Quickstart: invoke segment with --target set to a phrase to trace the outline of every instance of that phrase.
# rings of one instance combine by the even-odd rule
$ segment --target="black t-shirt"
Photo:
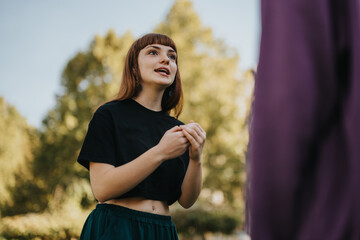
[[[89,124],[89,128],[79,155],[77,161],[89,170],[89,161],[110,164],[116,167],[127,163],[133,160],[154,146],[158,144],[165,132],[174,126],[183,125],[182,122],[170,116],[165,112],[161,111],[157,112],[146,108],[132,99],[128,99],[120,101],[111,101],[101,106],[95,113]],[[135,187],[117,198],[138,197],[143,197],[147,199],[165,201],[170,205],[174,203],[181,196],[181,185],[187,169],[189,161],[189,153],[187,150],[184,154],[176,158],[164,161],[155,171]]]

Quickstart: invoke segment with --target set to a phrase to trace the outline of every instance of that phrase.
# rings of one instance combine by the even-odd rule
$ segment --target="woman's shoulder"
[[[176,118],[175,117],[168,114],[166,114],[165,117],[168,121],[173,123],[174,127],[176,125],[184,125],[184,123],[180,120]]]
[[[121,101],[116,100],[112,100],[112,101],[107,102],[99,106],[95,111],[92,118],[92,121],[99,121],[99,118],[101,121],[112,122],[116,119],[119,112],[119,109],[121,109],[120,104],[121,106]]]
[[[177,124],[180,125],[184,125],[184,123],[180,120],[176,118],[172,117]]]
[[[96,113],[105,114],[110,114],[116,112],[117,112],[122,109],[125,105],[126,100],[112,100],[103,104],[99,107],[97,109],[95,112],[96,115]]]

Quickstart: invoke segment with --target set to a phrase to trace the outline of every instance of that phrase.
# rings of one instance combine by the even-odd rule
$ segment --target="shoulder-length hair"
[[[172,39],[165,35],[156,33],[151,33],[143,36],[135,41],[130,48],[126,56],[124,70],[123,68],[122,80],[119,91],[115,100],[123,100],[135,97],[140,93],[141,87],[140,83],[141,77],[139,68],[138,64],[138,60],[139,52],[144,48],[149,45],[154,44],[159,44],[171,47],[177,52],[176,46]],[[180,115],[183,105],[183,97],[179,67],[177,65],[177,70],[174,81],[170,86],[166,88],[162,98],[162,110],[168,112],[169,114],[172,109],[176,118]],[[176,53],[176,64],[178,65],[178,59]]]

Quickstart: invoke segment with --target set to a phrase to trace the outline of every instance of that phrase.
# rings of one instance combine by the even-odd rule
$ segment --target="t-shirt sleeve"
[[[87,133],[85,138],[79,155],[77,160],[80,164],[89,169],[89,162],[107,163],[115,166],[116,164],[115,142],[114,129],[113,122],[110,114],[105,111],[97,110],[94,115],[89,124]]]

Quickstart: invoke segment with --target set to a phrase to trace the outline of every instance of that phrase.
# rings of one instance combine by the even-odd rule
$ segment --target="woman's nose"
[[[159,62],[166,64],[168,64],[170,60],[169,57],[170,56],[164,55],[161,56],[161,61]]]

